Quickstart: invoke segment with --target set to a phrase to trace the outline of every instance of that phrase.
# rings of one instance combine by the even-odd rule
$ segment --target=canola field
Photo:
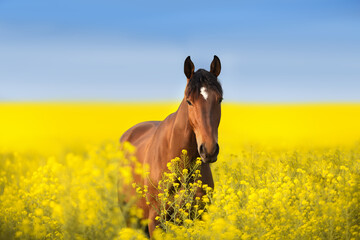
[[[234,104],[224,103],[222,110],[222,118],[219,130],[220,155],[218,161],[211,165],[216,186],[204,200],[207,209],[195,210],[195,219],[182,219],[181,224],[162,222],[163,230],[156,230],[154,239],[360,239],[360,104],[290,104],[278,105]],[[143,213],[130,204],[119,205],[117,201],[117,181],[119,177],[131,185],[132,181],[125,150],[121,151],[118,141],[124,131],[138,122],[150,120],[161,120],[177,109],[178,103],[130,103],[126,104],[108,103],[0,103],[0,239],[147,239],[142,227],[147,223],[136,221]],[[184,213],[188,205],[177,206],[176,211]],[[187,170],[182,172],[182,177],[186,176]],[[138,193],[146,189],[140,187]]]

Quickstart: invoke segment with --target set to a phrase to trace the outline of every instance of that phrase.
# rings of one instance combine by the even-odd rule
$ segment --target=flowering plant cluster
[[[346,148],[319,148],[268,150],[259,147],[232,149],[222,152],[217,162],[211,166],[216,187],[212,189],[201,182],[200,161],[189,164],[185,150],[179,158],[172,159],[161,182],[157,186],[159,193],[155,196],[146,195],[148,186],[143,186],[137,191],[147,198],[155,197],[160,204],[158,211],[159,228],[154,232],[154,239],[347,239],[360,239],[360,145]],[[130,203],[118,203],[117,188],[117,180],[131,184],[134,180],[127,167],[137,160],[126,156],[135,150],[129,146],[119,151],[119,145],[110,143],[86,150],[69,152],[63,155],[49,157],[39,154],[1,151],[0,156],[0,239],[147,239],[141,228],[145,223],[139,225],[133,224],[141,219],[142,211]],[[201,198],[196,198],[196,191],[199,187],[207,193]],[[136,171],[144,176],[139,167]]]

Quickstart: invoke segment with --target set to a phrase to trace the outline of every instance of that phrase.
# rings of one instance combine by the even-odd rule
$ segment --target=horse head
[[[221,116],[221,104],[223,97],[223,93],[221,85],[217,78],[221,70],[221,64],[219,58],[215,55],[210,67],[210,72],[203,69],[200,69],[194,72],[195,68],[190,56],[186,58],[184,65],[184,72],[187,78],[187,85],[185,90],[184,99],[187,103],[188,113],[188,119],[196,138],[198,152],[201,158],[204,163],[211,163],[216,161],[219,152],[218,137],[218,128]]]

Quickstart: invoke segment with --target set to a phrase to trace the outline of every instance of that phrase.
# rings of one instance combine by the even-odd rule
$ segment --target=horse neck
[[[196,138],[195,134],[190,124],[188,117],[188,107],[185,99],[184,98],[175,114],[175,116],[171,134],[170,141],[170,147],[173,153],[178,154],[172,157],[180,156],[179,155],[184,148],[188,151],[188,156],[192,159],[198,157]]]

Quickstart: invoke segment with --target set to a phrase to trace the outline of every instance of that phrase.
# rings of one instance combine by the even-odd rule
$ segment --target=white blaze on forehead
[[[203,96],[206,101],[208,97],[207,89],[204,87],[203,86],[200,90],[201,95]]]

